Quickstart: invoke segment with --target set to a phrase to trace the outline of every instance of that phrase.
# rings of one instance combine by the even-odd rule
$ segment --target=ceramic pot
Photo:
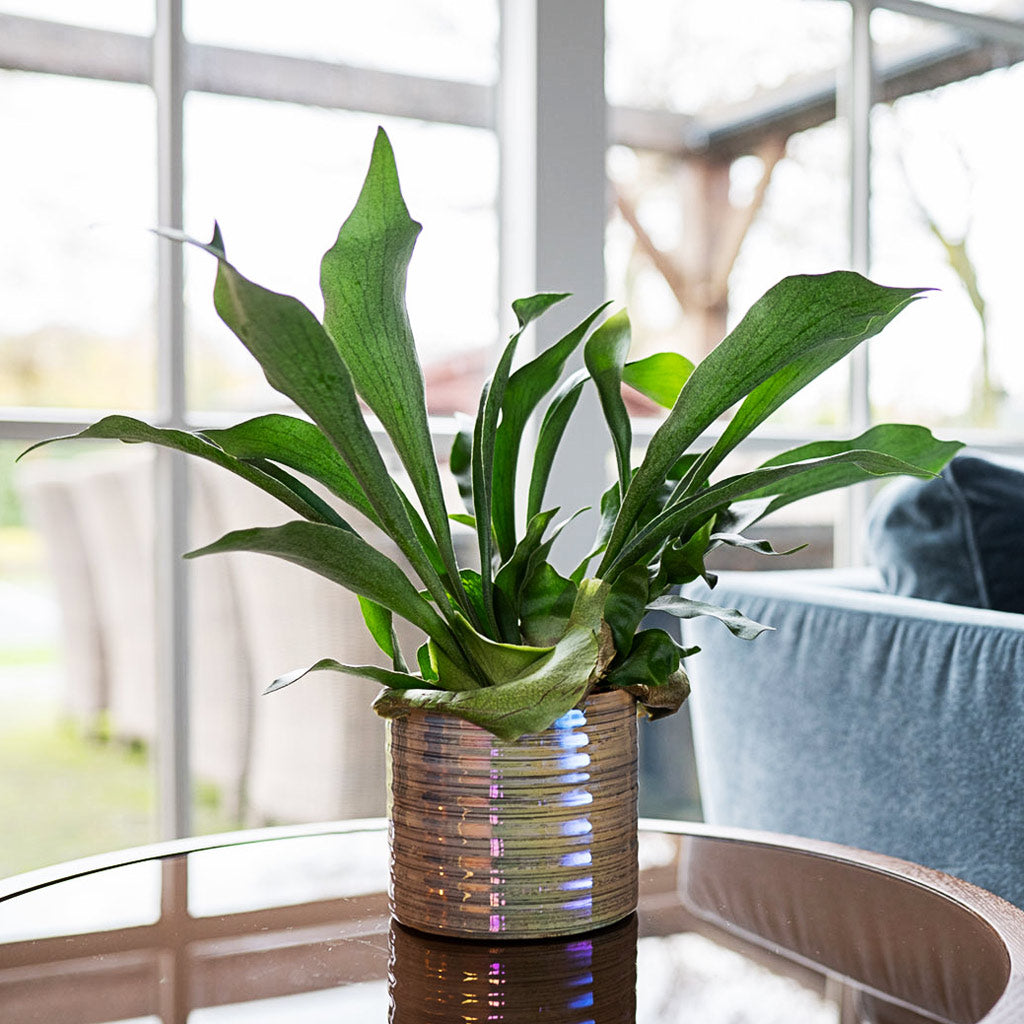
[[[572,935],[607,926],[628,916],[637,905],[637,737],[635,703],[628,694],[617,692],[593,695],[546,730],[511,743],[501,741],[482,728],[453,717],[416,712],[389,722],[388,792],[391,865],[389,892],[393,917],[406,926],[439,935],[517,939]]]

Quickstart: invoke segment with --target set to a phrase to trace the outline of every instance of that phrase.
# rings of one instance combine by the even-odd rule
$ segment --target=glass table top
[[[202,1024],[272,1022],[502,1022],[751,1024],[940,1021],[966,1024],[1024,1019],[1021,988],[1024,913],[962,883],[910,865],[823,844],[654,822],[640,832],[641,900],[637,914],[611,928],[562,940],[496,944],[444,939],[409,931],[390,921],[386,897],[389,849],[383,823],[349,823],[302,832],[275,830],[180,843],[72,865],[0,883],[0,1021],[108,1024],[121,1021]]]

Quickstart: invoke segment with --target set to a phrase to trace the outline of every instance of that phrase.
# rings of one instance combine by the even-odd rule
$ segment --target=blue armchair
[[[736,640],[717,620],[701,619],[685,623],[685,640],[703,649],[688,661],[693,687],[691,714],[704,815],[708,821],[832,840],[908,859],[954,874],[1024,907],[1024,615],[886,594],[875,570],[824,570],[805,572],[722,573],[714,592],[694,595],[736,609],[775,629],[751,642]]]

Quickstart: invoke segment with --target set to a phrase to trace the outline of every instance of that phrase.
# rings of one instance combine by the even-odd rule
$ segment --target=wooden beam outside
[[[754,153],[765,143],[825,124],[836,117],[836,75],[828,72],[795,80],[766,92],[710,121],[675,113],[612,109],[610,123],[613,139],[635,147],[685,157],[704,157],[727,160]],[[879,52],[876,68],[876,101],[888,103],[906,95],[924,92],[1024,61],[1024,49],[963,40],[940,47],[904,49],[897,53]]]

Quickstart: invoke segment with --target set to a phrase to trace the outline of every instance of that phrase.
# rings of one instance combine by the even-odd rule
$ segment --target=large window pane
[[[204,95],[191,95],[187,107],[186,222],[193,234],[208,238],[215,218],[220,224],[231,260],[247,276],[272,289],[296,295],[320,316],[319,262],[358,195],[379,119],[366,115]],[[485,359],[497,337],[497,145],[492,132],[390,119],[385,123],[396,154],[405,197],[413,217],[424,225],[410,268],[408,298],[410,315],[430,385],[437,384],[431,410],[442,414],[464,405],[483,375]],[[194,408],[247,409],[280,403],[244,349],[217,318],[211,303],[214,263],[206,253],[192,251],[187,254],[188,279],[190,400]]]
[[[148,88],[52,77],[16,72],[0,72],[0,131],[6,155],[0,168],[0,289],[5,297],[0,309],[0,405],[148,408],[154,402],[155,300],[155,238],[146,230],[155,225],[154,102]]]
[[[0,843],[0,877],[59,861],[157,840],[155,754],[161,735],[156,699],[153,451],[145,447],[88,442],[66,443],[31,454],[15,467],[12,461],[24,443],[0,442],[0,814],[19,825]],[[220,831],[240,824],[238,786],[245,786],[247,726],[256,690],[265,680],[246,659],[231,588],[231,565],[210,560],[195,566],[194,685],[195,831]],[[197,483],[191,520],[195,540],[209,540],[214,531],[207,494]]]
[[[849,13],[845,5],[797,0],[732,0],[723,4],[643,2],[638,10],[635,4],[609,0],[608,92],[611,102],[677,111],[691,119],[680,122],[679,133],[691,147],[683,154],[633,152],[617,146],[609,155],[609,170],[618,206],[609,226],[607,253],[609,289],[630,308],[636,355],[673,347],[694,359],[704,356],[762,293],[786,274],[822,272],[847,265],[848,258],[847,138],[826,103],[848,50]],[[774,423],[789,428],[840,423],[845,415],[845,373],[840,369],[813,385],[775,417]]]
[[[730,326],[779,278],[790,274],[823,273],[848,267],[848,150],[845,124],[833,121],[790,137],[785,156],[776,167],[760,213],[752,223],[730,279]],[[782,428],[811,429],[825,426],[843,428],[847,417],[848,370],[843,363],[828,371],[793,398],[769,422]]]
[[[190,563],[192,587],[192,766],[203,804],[196,808],[198,827],[202,829],[204,807],[250,823],[293,822],[379,816],[385,813],[384,721],[370,708],[374,690],[327,673],[317,673],[281,694],[261,695],[276,677],[329,656],[350,664],[382,663],[382,655],[364,625],[357,598],[347,590],[298,566],[257,554],[241,553],[200,558]],[[191,468],[193,542],[206,543],[233,529],[282,523],[296,517],[292,511],[261,491],[218,468],[196,463]],[[395,546],[354,512],[344,515],[366,538],[393,557],[399,557]],[[406,626],[398,623],[400,645],[411,653],[423,641]]]
[[[935,425],[992,428],[1017,432],[1024,426],[1024,351],[1020,345],[1019,284],[1019,241],[1024,233],[1024,206],[1019,185],[1019,168],[1024,157],[1024,141],[1004,126],[1014,123],[1024,82],[1024,67],[1020,65],[912,96],[876,110],[873,125],[876,158],[873,221],[876,277],[897,283],[928,286],[940,289],[913,307],[900,324],[894,325],[892,343],[873,348],[871,398],[878,418],[918,419]]]
[[[132,710],[152,697],[152,660],[138,656],[141,641],[151,635],[151,575],[141,558],[140,512],[146,507],[147,491],[131,485],[140,452],[103,444],[70,443],[31,454],[15,467],[12,461],[24,443],[0,443],[3,507],[0,642],[0,809],[19,828],[9,831],[0,850],[0,875],[155,839],[155,785],[149,757],[154,734]]]
[[[829,0],[720,0],[713,4],[692,0],[607,0],[607,90],[610,103],[661,108],[702,116],[722,110],[781,86],[795,77],[830,71],[844,58],[847,44],[843,32],[850,19],[845,5]]]
[[[88,4],[80,0],[3,0],[0,6],[2,12],[101,29],[108,29],[135,34],[148,35],[153,31],[155,16],[155,0],[89,0]]]
[[[372,4],[341,4],[327,0],[295,0],[288,4],[246,2],[242,0],[191,0],[186,5],[186,33],[191,41],[260,50],[351,64],[355,66],[449,79],[490,83],[497,79],[498,10],[495,0],[466,3],[459,0],[379,0]]]

